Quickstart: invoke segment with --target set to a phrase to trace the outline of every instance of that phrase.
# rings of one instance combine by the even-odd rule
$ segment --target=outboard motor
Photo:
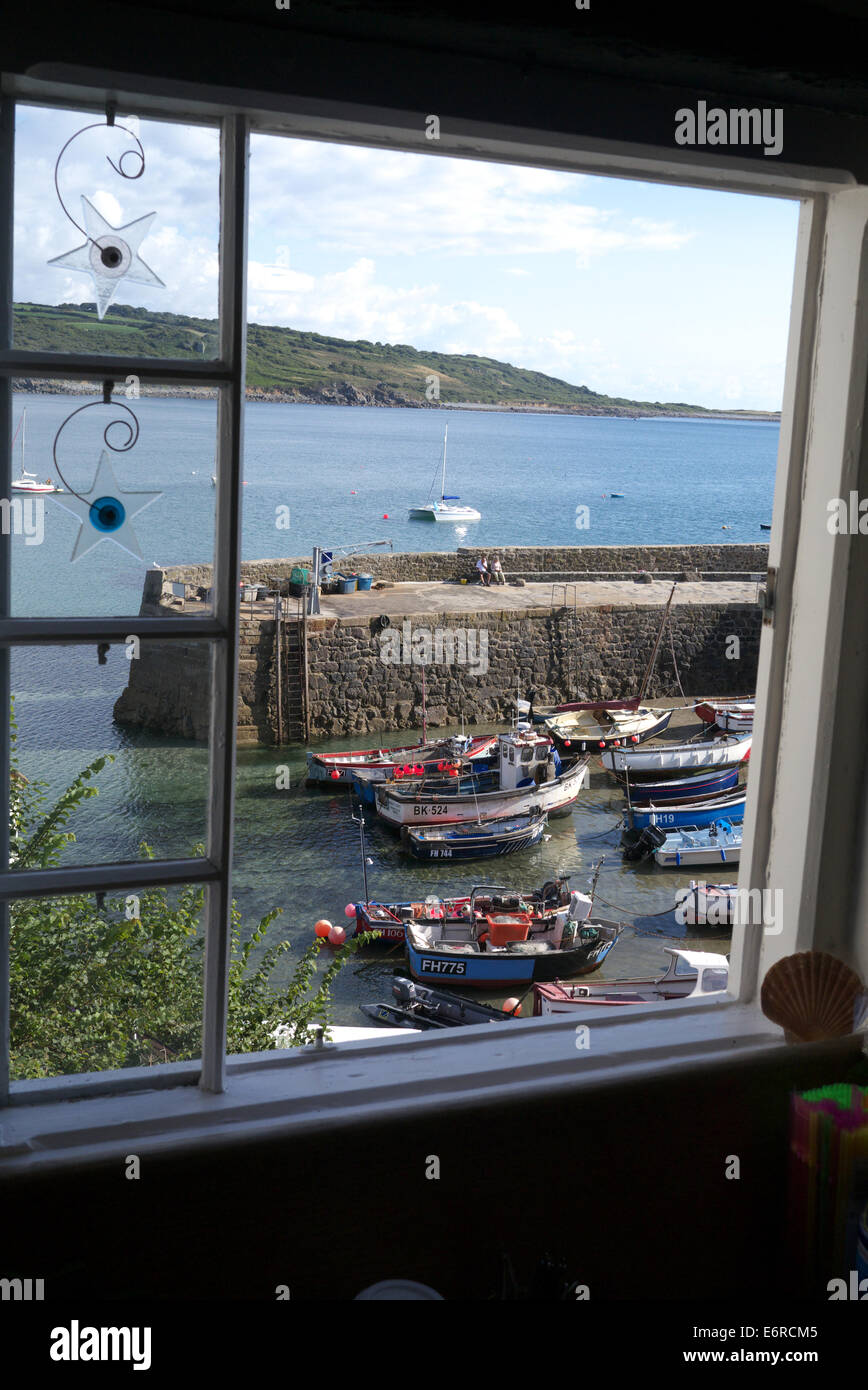
[[[646,859],[664,844],[666,839],[666,834],[659,826],[651,825],[640,830],[630,829],[625,832],[623,838],[623,850],[624,858],[631,862],[637,862]]]

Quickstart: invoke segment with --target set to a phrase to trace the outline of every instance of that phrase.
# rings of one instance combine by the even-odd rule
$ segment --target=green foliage
[[[248,325],[247,380],[250,387],[309,396],[334,384],[338,368],[340,379],[367,393],[379,387],[410,402],[426,404],[426,377],[434,372],[439,378],[440,401],[510,406],[545,405],[595,415],[650,414],[706,415],[704,407],[676,403],[642,402],[606,396],[540,373],[477,355],[421,351],[403,344],[374,344],[366,340],[351,341],[287,328],[252,324]],[[14,306],[14,335],[17,348],[68,352],[101,351],[146,356],[192,358],[217,352],[216,322],[113,304],[101,323],[90,305],[49,306],[21,304]]]
[[[97,905],[92,895],[15,901],[11,914],[11,1069],[14,1080],[195,1059],[201,1055],[202,986],[205,945],[200,928],[205,888],[189,884],[178,891],[156,886],[129,898],[106,899]],[[316,940],[301,954],[289,983],[280,987],[272,981],[277,963],[292,948],[285,939],[267,949],[256,965],[251,958],[282,909],[269,911],[244,940],[241,913],[233,903],[228,984],[228,1052],[239,1053],[302,1045],[313,1040],[315,1026],[328,1027],[332,984],[338,970],[369,937],[359,937],[335,953],[316,986],[318,958],[323,944]],[[83,770],[60,797],[46,809],[47,789],[14,773],[12,814],[16,863],[20,867],[55,866],[74,835],[66,826],[75,810],[98,792],[92,782],[111,757],[102,757]],[[143,844],[143,857],[153,858],[152,850]]]

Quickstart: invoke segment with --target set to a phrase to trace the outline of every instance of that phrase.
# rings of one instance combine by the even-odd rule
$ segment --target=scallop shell
[[[761,1007],[764,1015],[783,1028],[787,1041],[816,1041],[849,1035],[856,1031],[864,1014],[866,998],[865,987],[860,977],[836,957],[824,952],[805,951],[780,959],[767,973],[761,988]]]

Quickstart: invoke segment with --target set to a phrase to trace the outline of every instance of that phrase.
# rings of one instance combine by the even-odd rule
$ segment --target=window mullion
[[[0,350],[11,347],[12,337],[13,239],[14,213],[14,104],[11,98],[0,96]],[[9,865],[10,709],[10,650],[5,646],[0,649],[0,716],[2,720],[0,742],[0,864],[5,872]],[[10,913],[8,899],[0,902],[0,1105],[7,1101],[9,1085],[10,1002],[9,987],[9,933]],[[0,497],[10,498],[11,489],[12,379],[5,376],[0,382]],[[11,534],[0,534],[0,621],[10,614],[11,574]]]
[[[228,982],[231,917],[231,867],[233,840],[235,757],[238,690],[239,588],[241,541],[243,416],[245,398],[248,122],[243,116],[228,116],[221,128],[220,250],[220,358],[231,367],[232,381],[221,386],[218,407],[216,520],[213,589],[216,619],[227,635],[225,641],[212,645],[212,693],[209,770],[210,784],[207,854],[219,870],[218,882],[207,885],[204,904],[205,950],[202,1065],[201,1086],[206,1091],[219,1092],[225,1089]]]

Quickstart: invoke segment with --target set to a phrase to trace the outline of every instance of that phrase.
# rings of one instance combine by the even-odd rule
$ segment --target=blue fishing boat
[[[736,767],[718,770],[660,782],[626,781],[622,783],[629,792],[629,801],[633,806],[664,802],[692,802],[719,796],[737,786],[740,770]]]
[[[497,908],[491,900],[497,892],[509,892],[484,886],[472,890],[467,916],[405,920],[405,938],[411,976],[426,984],[436,979],[440,984],[493,990],[529,987],[534,982],[593,973],[603,962],[623,932],[623,924],[590,916],[592,899],[578,892],[569,893],[562,883],[557,909],[541,921],[535,913],[512,907]]]
[[[518,816],[494,819],[484,822],[467,822],[453,825],[427,826],[405,825],[402,829],[402,841],[416,858],[428,861],[447,859],[457,861],[497,857],[514,853],[535,846],[541,841],[547,825],[547,815],[543,812],[531,812]]]
[[[633,807],[627,811],[626,815],[633,828],[639,830],[651,825],[659,826],[664,830],[681,827],[706,827],[719,820],[722,816],[739,820],[743,819],[747,791],[743,787],[738,792],[703,802]]]

